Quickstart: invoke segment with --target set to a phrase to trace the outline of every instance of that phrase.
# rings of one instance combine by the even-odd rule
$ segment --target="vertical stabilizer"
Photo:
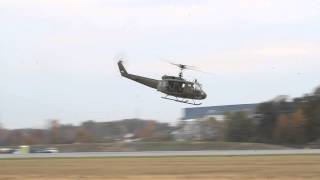
[[[118,65],[121,75],[127,75],[128,74],[124,66],[123,65],[123,61],[119,61],[118,64]]]

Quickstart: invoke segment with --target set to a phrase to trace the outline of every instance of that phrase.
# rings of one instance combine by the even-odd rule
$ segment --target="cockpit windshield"
[[[195,83],[194,86],[195,90],[200,91],[202,88],[200,84],[199,83]]]

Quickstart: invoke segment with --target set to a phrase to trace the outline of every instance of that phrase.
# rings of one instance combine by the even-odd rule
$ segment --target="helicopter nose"
[[[205,92],[202,92],[201,95],[202,99],[206,99],[207,95]]]

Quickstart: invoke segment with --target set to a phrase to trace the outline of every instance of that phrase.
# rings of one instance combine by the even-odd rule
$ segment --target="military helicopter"
[[[191,69],[194,67],[181,64],[170,63],[180,68],[180,71],[178,77],[174,76],[168,76],[166,75],[162,76],[162,80],[158,80],[140,76],[131,74],[128,73],[123,65],[123,61],[119,59],[118,65],[120,72],[123,77],[127,78],[142,84],[151,88],[157,89],[160,93],[161,92],[167,95],[161,98],[165,99],[170,100],[182,103],[194,105],[200,105],[203,103],[197,103],[196,100],[203,100],[208,96],[202,89],[202,85],[195,79],[193,82],[185,80],[183,77],[183,71],[187,69]],[[171,95],[174,98],[170,98]]]

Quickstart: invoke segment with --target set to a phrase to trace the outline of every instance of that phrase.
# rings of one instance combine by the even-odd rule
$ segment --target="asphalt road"
[[[221,150],[199,151],[155,151],[133,152],[94,152],[72,153],[63,153],[41,154],[0,154],[0,159],[8,159],[15,158],[19,159],[28,158],[73,158],[96,157],[154,157],[177,156],[236,156],[259,155],[294,155],[305,154],[303,155],[311,154],[316,155],[314,154],[320,155],[320,149],[300,149],[298,150]]]

